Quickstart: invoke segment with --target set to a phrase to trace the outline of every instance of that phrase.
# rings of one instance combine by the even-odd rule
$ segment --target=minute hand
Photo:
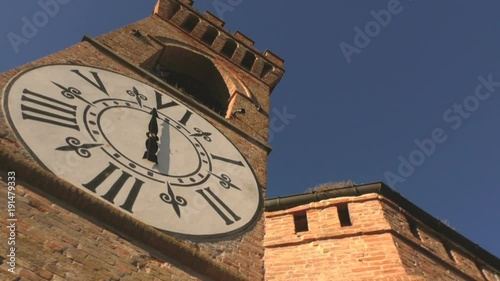
[[[156,154],[158,151],[158,143],[159,139],[157,135],[158,133],[158,126],[157,121],[158,115],[155,107],[151,112],[151,119],[148,126],[148,132],[146,133],[147,139],[145,144],[146,146],[146,150],[143,156],[143,159],[146,159],[157,164],[158,164],[158,159]]]

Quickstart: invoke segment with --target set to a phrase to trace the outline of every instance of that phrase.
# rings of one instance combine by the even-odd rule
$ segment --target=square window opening
[[[421,237],[415,221],[409,218],[406,218],[406,219],[408,223],[410,232],[411,232],[414,237],[420,240],[422,240],[422,238]]]
[[[293,215],[294,219],[295,231],[296,233],[301,232],[309,231],[307,217],[307,213],[305,212],[301,212]]]
[[[337,210],[340,223],[341,227],[352,226],[352,222],[351,221],[349,212],[348,205],[346,202],[345,204],[341,204],[337,206]]]
[[[443,246],[450,260],[453,260],[451,261],[456,262],[449,244],[445,243],[443,243]]]

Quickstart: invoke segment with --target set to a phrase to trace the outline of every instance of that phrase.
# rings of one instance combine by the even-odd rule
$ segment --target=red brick
[[[480,272],[473,262],[474,258],[460,254],[456,255],[457,263],[450,266],[444,266],[439,260],[449,261],[440,239],[431,234],[425,226],[420,226],[419,230],[424,241],[409,245],[395,234],[400,233],[409,239],[414,241],[401,209],[396,209],[377,196],[364,195],[359,197],[336,198],[295,207],[290,209],[266,213],[265,258],[266,280],[322,280],[329,276],[328,280],[425,280],[429,276],[433,276],[433,280],[451,281],[456,280],[481,280]],[[310,231],[294,234],[293,213],[298,210],[307,212]],[[336,207],[340,203],[348,203],[350,216],[353,225],[348,227],[340,227]],[[464,271],[469,277],[464,278],[459,271]],[[416,260],[418,267],[414,265]]]
[[[26,280],[35,281],[39,281],[43,280],[43,279],[33,272],[29,270],[25,269],[21,269],[19,272],[19,276],[28,279]]]

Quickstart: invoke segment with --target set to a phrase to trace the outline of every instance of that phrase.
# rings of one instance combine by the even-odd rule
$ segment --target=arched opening
[[[154,73],[160,78],[175,88],[180,92],[196,100],[224,117],[227,110],[229,97],[230,97],[228,89],[222,76],[214,65],[208,58],[181,47],[173,46],[166,46],[165,50],[157,62],[154,68]]]
[[[215,28],[211,27],[207,27],[207,28],[205,32],[201,38],[202,41],[210,46],[212,45],[218,35],[218,31]]]
[[[252,52],[248,51],[246,51],[245,55],[241,63],[241,64],[245,69],[250,70],[251,70],[253,66],[256,59],[256,57]]]
[[[196,16],[192,14],[189,14],[186,18],[181,25],[182,26],[180,27],[189,32],[193,31],[194,29],[200,21],[200,19]]]
[[[260,77],[262,78],[266,76],[267,74],[273,70],[273,66],[266,62],[265,64],[264,62],[264,66],[261,73]]]
[[[233,55],[237,47],[237,46],[236,42],[228,38],[221,51],[221,52],[223,55],[229,58],[232,58]]]
[[[174,2],[169,2],[169,4],[167,8],[166,18],[169,19],[171,19],[180,9],[180,5],[178,3]]]

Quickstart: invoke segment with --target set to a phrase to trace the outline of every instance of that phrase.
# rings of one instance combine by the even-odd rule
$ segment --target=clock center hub
[[[119,162],[131,168],[136,169],[139,173],[140,167],[150,170],[162,175],[170,177],[186,177],[198,172],[200,169],[200,160],[199,149],[189,137],[189,133],[175,122],[160,114],[158,120],[158,149],[157,154],[158,160],[158,164],[149,161],[143,158],[144,154],[147,149],[145,143],[147,139],[147,125],[151,118],[150,109],[137,107],[131,104],[120,101],[113,102],[104,102],[96,105],[96,109],[90,108],[87,115],[91,117],[96,114],[96,120],[92,121],[90,117],[88,122],[91,126],[95,123],[98,130],[89,127],[95,138],[100,138],[104,140],[103,150],[104,150]],[[99,110],[101,106],[105,107]]]

